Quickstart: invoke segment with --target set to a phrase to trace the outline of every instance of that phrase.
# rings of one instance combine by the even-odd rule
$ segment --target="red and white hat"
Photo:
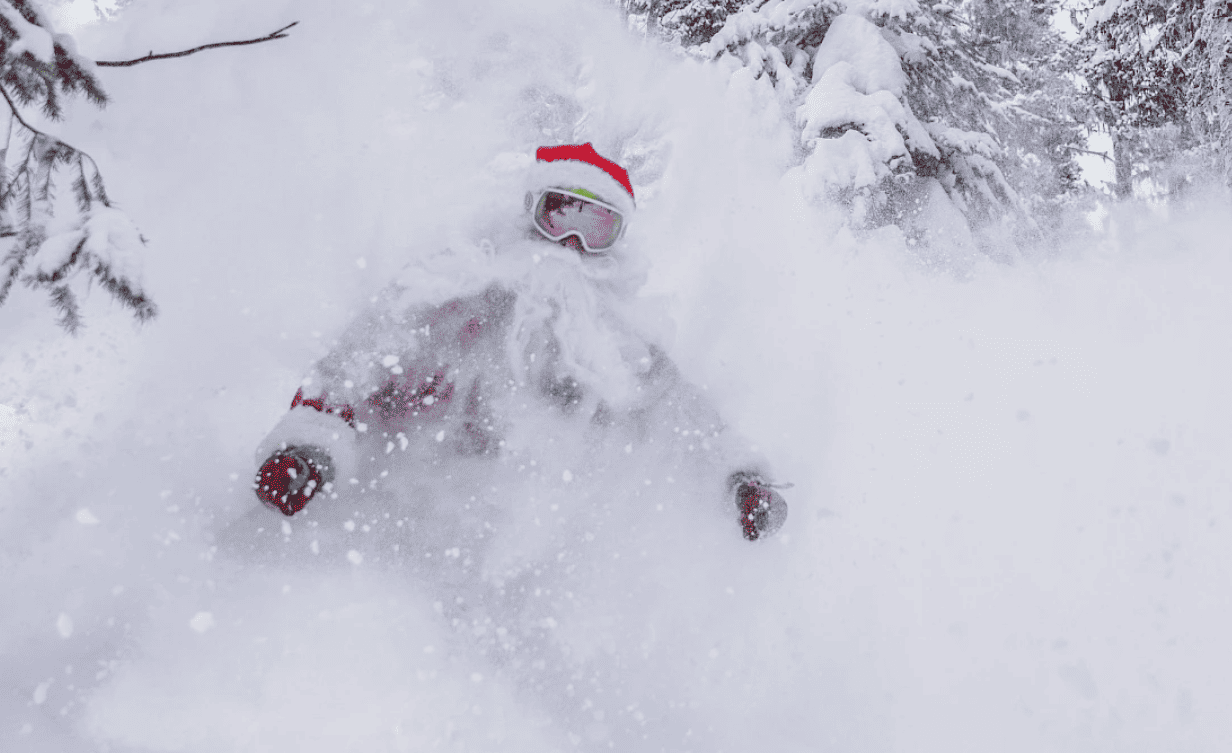
[[[601,200],[617,208],[627,216],[631,214],[635,207],[634,193],[627,171],[619,165],[599,155],[594,149],[591,142],[579,145],[565,145],[537,148],[536,162],[531,171],[532,188],[538,190],[552,187],[568,189],[583,189],[592,193]]]

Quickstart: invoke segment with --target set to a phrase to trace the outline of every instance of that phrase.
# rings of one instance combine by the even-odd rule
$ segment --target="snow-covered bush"
[[[57,33],[34,0],[0,0],[0,92],[10,110],[7,132],[0,149],[0,306],[7,300],[17,281],[32,289],[46,291],[64,329],[75,333],[81,325],[78,301],[80,286],[98,283],[142,322],[156,316],[156,307],[140,283],[137,259],[144,240],[126,216],[112,205],[95,161],[87,154],[32,125],[21,109],[37,107],[46,120],[63,118],[62,97],[80,94],[101,108],[108,99],[93,73],[93,63],[79,56],[71,35]]]

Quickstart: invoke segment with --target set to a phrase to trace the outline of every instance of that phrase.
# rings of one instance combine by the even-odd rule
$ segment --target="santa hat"
[[[590,142],[579,145],[564,145],[552,147],[540,147],[536,153],[536,162],[531,172],[533,189],[538,190],[552,187],[568,189],[581,189],[591,192],[601,200],[617,208],[627,215],[635,209],[634,192],[626,170],[614,162],[606,159],[596,152]]]

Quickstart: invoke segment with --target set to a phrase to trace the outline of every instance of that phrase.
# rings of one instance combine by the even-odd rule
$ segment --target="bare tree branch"
[[[299,23],[293,21],[292,23],[263,37],[248,40],[213,43],[174,53],[155,54],[151,51],[146,57],[124,61],[95,61],[95,65],[101,67],[126,67],[149,61],[182,57],[208,49],[232,46],[241,46],[265,42],[287,37],[286,31]]]
[[[1094,151],[1086,149],[1070,146],[1065,146],[1064,148],[1071,152],[1083,153],[1099,157],[1109,162],[1113,162],[1114,161],[1107,153]]]

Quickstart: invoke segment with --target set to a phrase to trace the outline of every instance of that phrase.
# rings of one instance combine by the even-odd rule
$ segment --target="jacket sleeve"
[[[289,446],[311,445],[323,449],[335,463],[336,483],[359,476],[359,445],[375,415],[369,403],[371,396],[403,371],[399,365],[408,363],[421,349],[415,328],[384,306],[368,311],[348,327],[333,350],[316,363],[291,401],[290,410],[258,445],[255,454],[257,468],[274,452]]]
[[[692,462],[704,464],[717,484],[726,485],[731,473],[746,472],[770,478],[771,470],[767,461],[746,438],[725,423],[713,402],[704,391],[686,380],[675,365],[660,348],[651,348],[651,365],[642,382],[643,398],[634,416],[652,436],[669,436],[679,456],[693,458]]]
[[[276,451],[294,446],[311,446],[323,449],[333,461],[336,475],[335,483],[357,476],[358,439],[357,424],[353,417],[353,410],[349,405],[339,406],[326,405],[322,398],[304,400],[302,387],[296,394],[290,409],[258,445],[254,455],[255,467],[259,468]]]

